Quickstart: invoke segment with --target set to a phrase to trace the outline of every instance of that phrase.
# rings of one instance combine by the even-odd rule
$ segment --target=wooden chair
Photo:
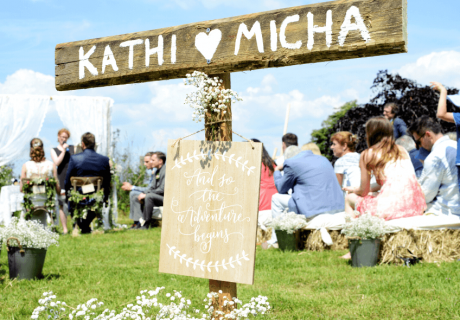
[[[32,215],[32,220],[36,220],[40,221],[43,225],[47,226],[47,214],[49,214],[48,210],[45,205],[47,199],[46,190],[44,185],[38,185],[33,182],[34,178],[47,178],[45,177],[35,177],[30,179],[26,178],[21,179],[23,185],[31,183],[33,188],[33,194],[30,198],[34,206],[34,207],[31,213]]]
[[[76,192],[77,187],[81,187],[85,185],[92,184],[96,186],[97,187],[96,192],[100,190],[102,186],[103,181],[103,177],[99,176],[94,176],[96,177],[71,177],[70,180],[73,188]]]

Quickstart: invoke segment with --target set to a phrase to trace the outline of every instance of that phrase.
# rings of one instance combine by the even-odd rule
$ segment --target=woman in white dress
[[[46,160],[44,150],[43,144],[42,140],[38,138],[33,138],[30,143],[30,155],[31,161],[27,161],[22,167],[21,176],[20,189],[22,193],[22,179],[26,178],[28,179],[41,178],[54,177],[57,182],[56,187],[56,191],[59,192],[60,190],[57,174],[57,170],[55,165],[50,161]],[[38,220],[42,222],[42,224],[46,225],[46,214],[44,211],[43,214],[36,216],[35,220]]]

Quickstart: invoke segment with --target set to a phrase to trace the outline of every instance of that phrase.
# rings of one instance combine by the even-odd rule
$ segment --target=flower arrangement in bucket
[[[297,250],[298,248],[295,232],[300,229],[304,228],[307,224],[306,217],[302,215],[297,214],[293,212],[289,212],[281,215],[273,219],[271,222],[267,223],[267,226],[271,227],[275,230],[278,241],[279,248],[284,251],[285,250]]]
[[[271,310],[267,297],[261,296],[251,298],[250,302],[243,305],[241,300],[234,298],[223,304],[232,310],[224,316],[222,311],[216,310],[216,299],[217,293],[208,293],[204,301],[204,309],[193,308],[191,300],[184,297],[180,291],[165,292],[164,287],[158,287],[154,290],[142,290],[136,298],[135,303],[130,303],[123,307],[121,312],[104,307],[104,303],[95,298],[90,299],[85,303],[72,307],[60,299],[58,301],[56,295],[51,292],[44,292],[42,298],[38,301],[39,305],[32,313],[31,319],[102,319],[165,319],[182,320],[187,319],[194,320],[217,319],[221,318],[242,320],[269,314]],[[240,304],[240,308],[235,308],[236,304]]]
[[[190,105],[194,110],[192,117],[195,122],[201,122],[207,113],[209,116],[212,140],[217,136],[218,123],[213,123],[218,120],[218,115],[226,115],[228,106],[229,102],[243,101],[234,90],[223,88],[223,80],[217,77],[211,78],[206,74],[195,70],[192,74],[187,74],[184,80],[184,85],[193,85],[198,89],[186,96],[185,104]]]
[[[5,242],[8,253],[8,262],[10,279],[14,278],[23,279],[32,279],[41,276],[47,249],[53,245],[58,245],[59,235],[46,228],[37,221],[31,220],[20,219],[13,217],[9,225],[2,230],[0,242]]]
[[[347,222],[342,230],[342,234],[349,238],[349,246],[352,259],[352,267],[375,266],[378,261],[380,246],[380,237],[389,232],[389,228],[385,225],[385,220],[367,213],[355,219],[347,218]]]

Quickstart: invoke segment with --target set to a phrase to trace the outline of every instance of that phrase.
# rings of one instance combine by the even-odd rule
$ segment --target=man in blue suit
[[[289,208],[289,212],[293,212],[303,215],[308,219],[324,213],[335,213],[344,211],[344,200],[343,193],[337,179],[331,164],[325,157],[313,154],[310,150],[301,152],[292,158],[285,160],[283,168],[280,166],[276,167],[274,175],[275,184],[280,195],[290,198],[284,206]],[[272,212],[273,218],[281,214],[274,204],[277,195],[275,194],[272,199]],[[291,188],[292,190],[292,196],[286,195]],[[281,175],[280,169],[284,170],[284,175]]]
[[[393,125],[394,132],[394,136],[395,140],[401,137],[402,136],[407,135],[407,126],[405,122],[401,119],[396,117],[399,111],[399,107],[396,103],[392,102],[388,103],[384,106],[384,110],[383,114]]]
[[[102,176],[103,178],[102,188],[104,189],[104,201],[107,202],[110,192],[111,177],[110,170],[109,158],[99,154],[94,150],[95,144],[95,136],[91,133],[88,132],[83,134],[81,138],[82,153],[76,154],[71,156],[65,181],[65,188],[67,197],[69,196],[69,192],[72,187],[70,180],[71,177],[87,177]],[[90,223],[95,217],[95,212],[88,212],[86,219],[77,219],[77,223],[81,230],[81,233],[91,233]],[[71,214],[73,210],[69,207]]]

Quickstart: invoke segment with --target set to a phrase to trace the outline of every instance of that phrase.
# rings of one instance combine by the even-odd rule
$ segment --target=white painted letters
[[[98,74],[97,68],[89,61],[90,56],[95,52],[96,48],[95,44],[85,55],[83,47],[80,47],[79,52],[79,79],[83,79],[85,76],[85,72],[84,68],[86,67],[90,73],[94,76],[97,76]]]
[[[251,31],[248,31],[248,29],[245,23],[240,23],[238,31],[235,46],[235,50],[234,54],[237,55],[239,51],[241,39],[242,35],[244,34],[247,39],[251,39],[255,34],[256,37],[257,45],[259,53],[263,53],[264,51],[263,41],[261,28],[260,24],[257,20],[253,25]]]
[[[164,63],[163,56],[163,36],[159,34],[158,39],[158,46],[154,48],[150,48],[150,40],[147,38],[145,41],[145,66],[147,67],[149,66],[150,58],[151,55],[156,53],[158,58],[158,65],[160,66]]]
[[[174,64],[175,64],[176,60],[176,50],[177,52],[176,43],[176,35],[172,35],[171,46],[171,63]]]
[[[118,66],[117,66],[115,58],[109,45],[108,44],[105,48],[104,53],[104,57],[102,63],[102,74],[104,74],[106,66],[111,64],[113,71],[118,71]]]
[[[360,13],[359,9],[355,6],[351,6],[347,12],[338,37],[339,46],[343,46],[349,31],[359,30],[363,39],[367,44],[371,39],[369,32],[366,27]],[[356,23],[351,23],[351,19],[354,16]]]
[[[287,25],[292,22],[298,22],[299,20],[299,15],[293,15],[285,18],[281,25],[280,32],[280,42],[282,47],[289,49],[298,49],[302,46],[302,42],[303,41],[299,40],[295,43],[288,43],[286,40],[286,36],[285,34]]]
[[[140,39],[135,39],[137,40],[131,40],[123,42],[120,45],[120,47],[129,47],[129,51],[128,64],[129,69],[133,69],[133,47],[136,45],[142,44],[144,42]]]
[[[270,28],[271,38],[270,36],[271,42],[271,50],[273,51],[277,51],[277,43],[278,39],[277,38],[276,21],[275,20],[271,20],[273,21],[270,21]]]
[[[307,15],[308,19],[308,36],[307,49],[312,50],[314,43],[314,33],[326,33],[326,43],[327,47],[330,47],[332,42],[332,11],[328,10],[326,14],[326,26],[322,27],[318,27],[317,25],[314,25],[314,16],[310,11]]]

